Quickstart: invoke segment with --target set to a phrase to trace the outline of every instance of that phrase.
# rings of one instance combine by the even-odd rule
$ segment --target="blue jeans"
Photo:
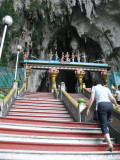
[[[101,102],[99,103],[98,104],[98,116],[100,124],[100,125],[103,135],[109,133],[109,131],[107,127],[108,127],[108,121],[111,116],[113,112],[113,106],[111,102]]]

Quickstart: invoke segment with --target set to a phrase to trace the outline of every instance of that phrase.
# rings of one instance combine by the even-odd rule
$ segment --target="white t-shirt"
[[[117,101],[120,101],[120,90],[117,90],[115,93],[116,98],[117,96]]]
[[[103,86],[100,84],[97,85],[93,87],[92,88],[91,92],[94,93],[95,93],[96,103],[97,104],[100,102],[110,102],[109,97],[109,95],[111,92],[108,88]]]

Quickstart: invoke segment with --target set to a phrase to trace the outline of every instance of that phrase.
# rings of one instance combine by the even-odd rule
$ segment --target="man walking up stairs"
[[[49,160],[77,160],[99,159],[109,160],[114,159],[120,159],[120,145],[115,143],[115,139],[113,138],[111,139],[114,145],[114,150],[112,153],[107,151],[106,152],[107,146],[106,142],[103,142],[103,136],[99,127],[97,123],[84,123],[74,122],[72,118],[69,114],[64,105],[59,100],[55,100],[52,93],[40,93],[27,93],[21,98],[17,98],[11,108],[7,117],[0,117],[0,159],[19,160],[35,160],[39,159],[42,160],[44,159]]]

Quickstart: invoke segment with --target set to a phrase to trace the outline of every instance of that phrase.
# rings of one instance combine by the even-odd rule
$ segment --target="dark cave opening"
[[[79,53],[85,52],[85,53],[87,56],[87,60],[88,62],[92,62],[100,58],[101,58],[102,54],[102,50],[99,44],[87,35],[87,33],[84,34],[80,37],[78,33],[76,28],[73,26],[64,26],[66,27],[62,27],[56,31],[52,38],[54,43],[52,44],[51,48],[53,51],[53,52],[57,51],[58,53],[58,57],[60,58],[62,57],[62,53],[63,51],[65,55],[66,52],[69,52],[71,58],[71,55],[73,51],[76,55],[76,53],[81,52]]]
[[[79,82],[75,74],[75,71],[73,70],[60,70],[58,77],[56,79],[57,89],[59,84],[60,86],[61,82],[65,82],[66,90],[69,93],[77,93],[76,86],[76,84],[79,84]],[[51,84],[52,82],[50,76],[48,79],[49,74],[48,76],[48,72],[46,72],[45,76],[42,80],[40,85],[36,91],[37,92],[50,92],[51,90]],[[86,72],[84,77],[83,79],[83,83],[85,83],[87,88],[91,88],[93,84],[93,78],[92,74],[94,74],[91,72]],[[97,75],[101,74],[96,72],[95,75],[95,77],[100,77]]]
[[[60,82],[65,82],[66,90],[68,93],[77,93],[76,86],[78,83],[79,85],[79,82],[75,74],[75,71],[71,70],[73,71],[60,71],[59,75],[57,79],[57,83],[59,86]],[[93,80],[90,72],[86,72],[84,77],[83,79],[83,83],[85,83],[87,88],[91,88],[93,84]]]
[[[66,92],[67,91],[69,93],[75,93],[76,92],[75,87],[76,87],[77,79],[75,75],[74,71],[66,71],[64,72],[65,74],[66,79],[65,77]]]

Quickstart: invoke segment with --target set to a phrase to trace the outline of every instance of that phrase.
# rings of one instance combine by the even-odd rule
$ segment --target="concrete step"
[[[89,101],[89,99],[82,94],[80,92],[79,94],[75,93],[69,93],[70,96],[77,101],[79,101],[77,100],[81,98],[85,99],[85,103],[88,103]]]
[[[23,115],[32,116],[30,115],[35,116],[43,116],[41,117],[45,116],[43,117],[48,116],[55,118],[53,117],[61,117],[65,118],[68,117],[69,119],[70,115],[67,113],[61,113],[55,112],[57,113],[48,112],[44,113],[46,112],[41,112],[31,111],[33,112],[27,111],[10,111],[8,115],[8,116],[11,115],[16,115],[14,116],[19,115]]]
[[[51,106],[45,105],[27,105],[29,106],[23,105],[18,105],[20,104],[16,105],[13,104],[12,108],[9,110],[16,109],[31,109],[44,110],[55,110],[59,111],[57,110],[63,111],[67,111],[65,107],[62,106],[63,107],[59,106],[61,107],[57,107],[52,105]]]
[[[45,129],[41,130],[43,129],[40,130],[39,128],[37,129],[25,129],[25,127],[22,128],[14,126],[12,127],[8,126],[10,127],[2,126],[4,127],[0,127],[0,133],[3,134],[8,134],[23,135],[39,136],[48,136],[52,137],[50,136],[54,137],[52,136],[57,137],[80,137],[95,138],[103,138],[103,137],[102,133],[98,132],[97,133],[95,132],[76,132],[70,131],[72,132],[65,131],[61,131],[51,130]]]
[[[54,95],[48,95],[42,94],[44,95],[24,95],[24,98],[34,98],[45,99],[43,100],[48,99],[52,99],[50,100],[54,99],[52,100],[56,99],[52,96]]]
[[[33,102],[31,101],[38,103],[36,102],[50,103],[63,104],[60,100],[56,99],[51,99],[37,98],[31,98],[21,97],[23,98],[19,97],[21,98],[17,97],[15,101],[16,103],[16,101],[21,102],[23,101],[24,102],[28,101],[26,102]]]
[[[20,107],[22,108],[18,107],[13,107],[11,108],[9,113],[12,112],[22,112],[20,111],[25,112],[39,112],[44,113],[48,112],[48,113],[52,112],[50,113],[69,113],[67,112],[69,111],[65,110],[60,109],[62,110],[56,109],[43,109],[35,108],[31,107],[33,108],[28,107],[30,108],[26,108]]]
[[[14,103],[23,103],[27,104],[25,103],[36,104],[50,104],[63,105],[62,102],[58,101],[53,101],[45,100],[47,101],[40,100],[36,99],[38,100],[28,100],[30,99],[26,100],[27,99],[23,100],[20,100],[16,99],[18,100],[14,101]]]
[[[84,128],[88,127],[86,128],[99,128],[99,124],[97,123],[90,123],[80,122],[82,123],[78,122],[73,122],[75,121],[70,122],[62,121],[64,122],[58,121],[50,121],[40,120],[42,121],[36,120],[31,120],[33,119],[26,120],[28,119],[23,119],[13,118],[1,117],[0,120],[0,122],[5,123],[11,123],[22,124],[37,125],[51,126],[55,126],[70,127],[75,127],[80,128],[80,127]]]
[[[42,143],[28,142],[30,143],[26,142],[22,142],[8,141],[0,141],[0,148],[3,149],[9,149],[22,150],[20,149],[24,150],[28,150],[43,151],[67,151],[71,152],[82,151],[87,151],[85,152],[92,151],[90,152],[97,151],[106,151],[108,147],[108,145],[106,144],[62,144],[56,143],[58,144],[50,143]],[[120,145],[116,144],[114,144],[113,147],[114,147],[114,151],[120,151]]]
[[[25,106],[23,107],[30,106],[36,106],[40,107],[38,106],[42,107],[40,106],[44,107],[45,106],[55,108],[65,108],[65,106],[63,105],[49,104],[43,104],[39,103],[41,104],[35,103],[37,104],[33,103],[34,104],[29,103],[25,104],[27,103],[20,103],[16,102],[12,105],[15,106]]]
[[[24,116],[20,115],[19,114],[19,118],[16,114],[16,116],[14,115],[15,116],[11,115],[6,116],[12,118],[25,119],[29,119],[27,120],[31,119],[36,120],[41,120],[39,121],[44,120],[57,121],[68,121],[72,122],[74,120],[71,118],[67,118],[59,117],[55,118],[57,117],[49,117],[45,116],[47,117],[44,117],[40,116],[42,117],[38,116],[26,116],[22,115]]]
[[[2,160],[34,160],[66,160],[97,160],[95,159],[102,160],[119,160],[120,158],[120,153],[119,151],[115,151],[111,153],[112,152],[104,151],[86,151],[77,151],[73,152],[65,151],[42,151],[26,150],[22,150],[22,149],[15,151],[17,150],[11,149],[0,149],[0,153]]]
[[[101,133],[101,129],[99,128],[85,128],[79,127],[81,128],[74,127],[70,127],[54,126],[48,126],[38,125],[24,124],[4,123],[0,122],[0,128],[15,129],[31,130],[38,131],[51,131],[66,132],[74,132],[79,133],[83,132],[84,134],[84,132],[91,133]]]
[[[103,139],[105,138],[92,138],[76,137],[53,137],[43,136],[39,136],[23,135],[7,134],[0,134],[0,141],[7,141],[22,142],[28,142],[43,143],[52,143],[57,144],[55,143],[64,144],[106,144],[106,142],[103,142]],[[111,138],[112,143],[115,144],[115,139],[113,138]]]

